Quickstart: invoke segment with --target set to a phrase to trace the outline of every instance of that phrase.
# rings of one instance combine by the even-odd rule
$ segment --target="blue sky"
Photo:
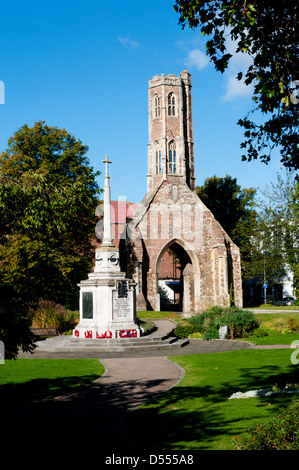
[[[0,82],[4,88],[4,99],[0,100],[0,152],[6,149],[8,138],[24,124],[32,125],[42,119],[49,125],[64,128],[89,147],[88,158],[93,169],[103,171],[98,183],[103,186],[104,157],[106,153],[113,162],[110,168],[112,199],[125,196],[128,201],[140,202],[146,192],[147,154],[148,133],[147,96],[148,79],[156,75],[178,74],[187,66],[192,82],[193,122],[196,185],[201,185],[207,177],[232,175],[242,187],[263,188],[276,178],[276,173],[281,167],[278,151],[274,152],[271,163],[266,165],[258,161],[242,162],[240,145],[243,135],[242,130],[236,123],[252,106],[250,92],[233,78],[247,63],[247,57],[234,57],[227,73],[219,74],[205,56],[204,42],[198,30],[182,29],[178,24],[179,15],[173,11],[174,0],[154,0],[143,2],[139,0],[115,1],[88,0],[12,1],[1,4],[0,31]]]

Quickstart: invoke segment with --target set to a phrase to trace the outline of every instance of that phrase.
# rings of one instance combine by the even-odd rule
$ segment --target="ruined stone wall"
[[[159,273],[159,262],[166,250],[175,243],[182,247],[187,256],[192,261],[186,272],[185,288],[189,290],[189,295],[185,289],[185,301],[189,297],[186,308],[192,312],[201,311],[214,305],[221,305],[230,306],[230,295],[233,291],[237,305],[241,306],[242,298],[242,287],[240,274],[240,256],[239,251],[207,208],[182,180],[173,176],[168,176],[161,185],[146,209],[143,217],[136,226],[135,231],[138,236],[131,244],[134,254],[131,258],[135,260],[134,278],[138,285],[137,304],[138,309],[151,309],[156,310],[158,306],[157,293],[157,281]],[[173,189],[176,185],[176,199],[173,198]]]

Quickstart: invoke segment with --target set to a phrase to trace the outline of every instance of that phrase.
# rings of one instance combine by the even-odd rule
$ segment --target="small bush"
[[[204,334],[200,332],[196,332],[194,333],[193,333],[187,336],[189,337],[186,338],[191,339],[204,339]]]
[[[154,322],[151,321],[139,320],[137,322],[140,328],[142,328],[143,332],[143,335],[147,335],[151,333],[157,329],[157,328]]]
[[[68,312],[65,307],[52,301],[46,300],[40,300],[35,308],[30,308],[30,312],[29,312],[32,324],[32,328],[55,328],[60,333],[67,331],[75,327],[77,320],[72,312]]]
[[[287,322],[289,329],[293,332],[299,332],[299,320],[295,317],[292,317],[288,318]]]
[[[185,339],[189,336],[199,331],[195,325],[192,325],[186,322],[183,322],[175,328],[174,333],[174,335],[180,339]]]
[[[238,438],[233,438],[235,441],[235,449],[242,450],[299,450],[299,401],[295,401],[282,412],[270,421],[266,423],[253,426],[249,428],[248,432],[250,436],[242,441],[238,441]]]
[[[264,325],[261,325],[247,335],[247,337],[251,338],[258,337],[264,337],[273,334],[273,329]]]
[[[232,310],[226,315],[225,321],[229,328],[229,334],[231,339],[238,338],[246,337],[249,333],[258,327],[258,322],[251,311]]]

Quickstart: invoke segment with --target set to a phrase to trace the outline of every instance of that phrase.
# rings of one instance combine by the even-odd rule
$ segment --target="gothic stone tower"
[[[147,192],[133,218],[128,225],[126,245],[128,265],[126,273],[136,281],[137,310],[160,310],[160,298],[158,284],[165,258],[171,252],[178,263],[178,272],[172,284],[176,285],[181,311],[188,313],[198,312],[214,305],[229,306],[233,301],[237,306],[242,307],[242,288],[239,250],[216,220],[211,212],[196,195],[195,190],[191,95],[191,76],[185,69],[180,75],[156,76],[149,80],[148,99],[149,132],[148,157]]]
[[[194,190],[194,165],[191,98],[191,82],[190,75],[185,69],[178,78],[173,75],[163,76],[156,76],[149,80],[148,97],[149,133],[148,156],[148,183],[147,187],[148,191],[154,188],[161,178],[165,179],[166,175],[178,176],[181,177],[190,189]]]

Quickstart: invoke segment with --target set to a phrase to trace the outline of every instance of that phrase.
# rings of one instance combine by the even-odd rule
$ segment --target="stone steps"
[[[137,338],[111,339],[81,339],[73,337],[63,336],[53,337],[36,343],[40,351],[65,352],[73,352],[81,350],[96,351],[113,351],[117,352],[126,350],[132,350],[141,348],[142,350],[156,348],[175,347],[183,347],[190,342],[187,340],[180,340],[174,337],[166,336],[148,336]]]

